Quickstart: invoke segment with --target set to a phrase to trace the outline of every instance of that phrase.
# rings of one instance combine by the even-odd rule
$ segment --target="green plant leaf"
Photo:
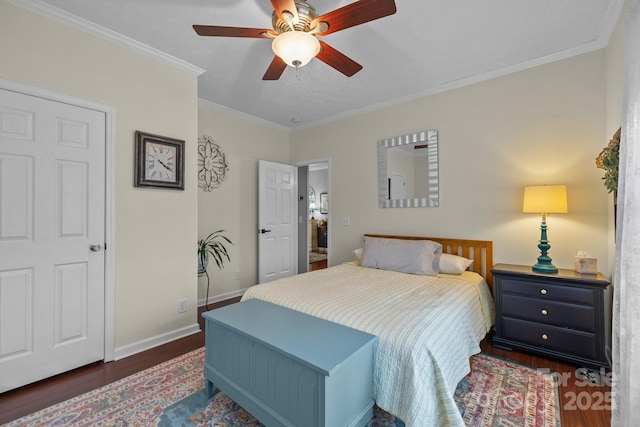
[[[203,262],[209,254],[215,262],[218,268],[222,269],[224,265],[225,259],[230,262],[230,256],[226,244],[234,245],[233,244],[230,239],[223,234],[226,230],[218,230],[206,236],[206,238],[198,240],[198,255]]]

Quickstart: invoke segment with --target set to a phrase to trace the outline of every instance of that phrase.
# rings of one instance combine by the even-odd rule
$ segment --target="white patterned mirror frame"
[[[438,131],[433,129],[380,140],[377,144],[378,156],[378,204],[380,208],[434,207],[439,206],[438,148]],[[395,148],[426,149],[426,174],[424,178],[427,182],[424,197],[391,198],[390,183],[390,175],[388,175],[388,151]]]

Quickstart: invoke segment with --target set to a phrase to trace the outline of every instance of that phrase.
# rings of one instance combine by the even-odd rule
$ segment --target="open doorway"
[[[308,229],[309,241],[309,271],[325,268],[328,266],[328,235],[329,213],[329,173],[328,162],[308,164],[308,189],[309,195],[308,199],[309,223]]]
[[[300,251],[299,262],[299,272],[310,271],[327,268],[329,264],[330,235],[329,231],[330,211],[330,163],[328,159],[321,159],[300,164],[299,173],[300,196],[299,213],[300,222],[299,236],[304,235],[299,241],[306,245],[307,251]],[[302,188],[306,188],[306,193],[303,201]],[[304,221],[302,212],[307,212]],[[306,268],[302,267],[303,262]]]

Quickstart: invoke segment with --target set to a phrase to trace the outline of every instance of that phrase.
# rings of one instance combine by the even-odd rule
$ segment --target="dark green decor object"
[[[619,159],[619,151],[621,135],[621,128],[619,128],[607,145],[601,152],[596,159],[596,163],[597,167],[605,170],[605,174],[603,178],[605,187],[606,187],[609,193],[614,192],[614,195],[617,191],[618,185]]]

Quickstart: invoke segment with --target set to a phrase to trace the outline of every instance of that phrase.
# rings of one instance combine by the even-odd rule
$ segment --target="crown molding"
[[[315,127],[382,109],[432,95],[460,88],[484,81],[543,65],[551,63],[607,47],[611,36],[617,24],[626,0],[613,0],[609,4],[603,24],[596,40],[564,51],[516,64],[489,72],[471,76],[461,79],[442,83],[425,91],[417,92],[405,97],[396,98],[383,102],[369,105],[365,107],[344,112],[324,118],[315,122],[297,126],[291,129],[292,131]]]
[[[365,107],[343,112],[339,114],[330,116],[318,121],[299,126],[291,130],[300,130],[334,122],[340,120],[345,119],[412,101],[429,96],[460,88],[507,75],[576,56],[604,48],[608,42],[608,36],[606,39],[601,36],[596,41],[550,55],[523,62],[485,73],[475,75],[461,79],[445,82],[426,90],[417,92],[405,97],[396,98],[383,102],[369,105]]]
[[[199,105],[205,107],[229,113],[233,115],[241,117],[250,120],[259,124],[267,126],[279,130],[290,131],[290,128],[287,127],[274,122],[273,122],[239,111],[213,102],[200,97],[198,100]]]
[[[615,0],[610,2],[606,14],[600,33],[598,40],[598,44],[600,44],[603,48],[607,46],[609,42],[611,36],[617,24],[626,0]]]
[[[157,61],[173,67],[181,71],[197,76],[204,74],[205,70],[194,65],[116,32],[52,6],[37,0],[7,0],[8,2],[46,17],[50,18],[63,24],[90,34],[112,43],[148,57]]]

